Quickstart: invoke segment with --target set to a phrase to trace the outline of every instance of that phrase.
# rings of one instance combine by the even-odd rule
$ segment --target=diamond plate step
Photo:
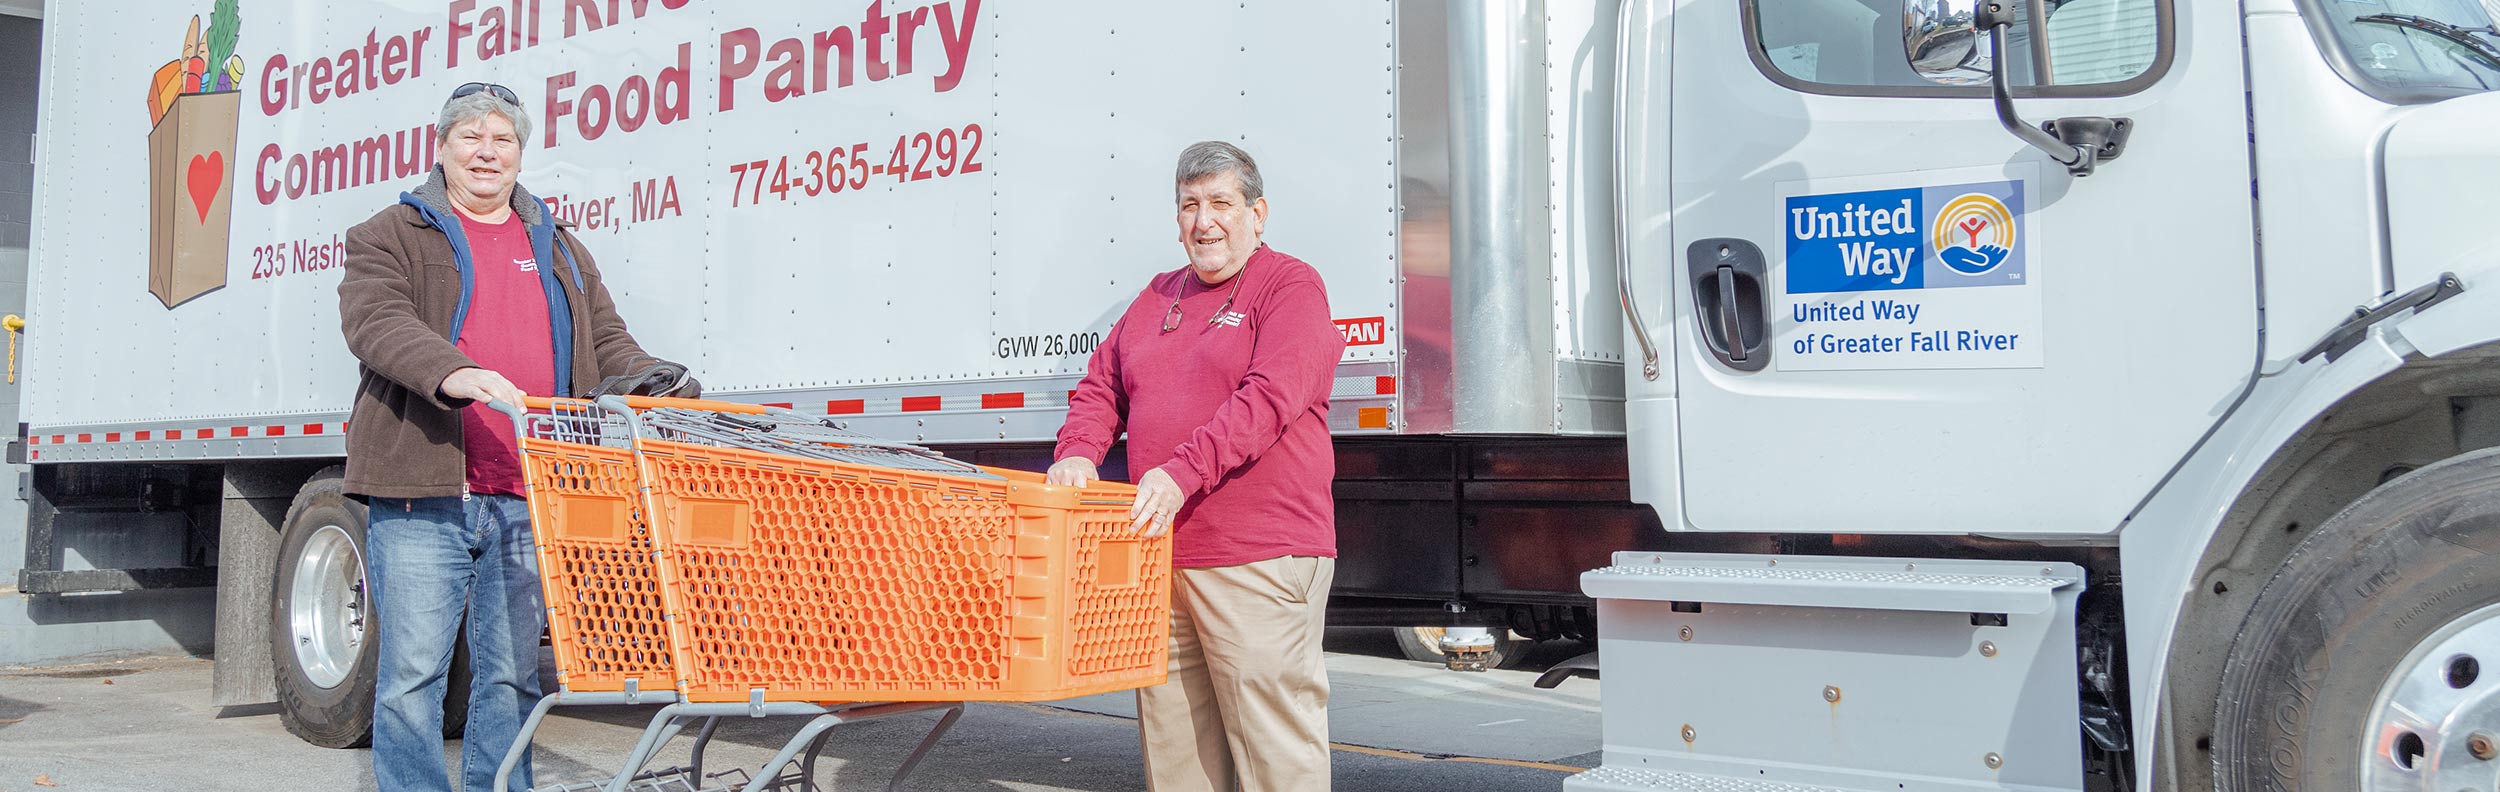
[[[1615,565],[1583,573],[1583,590],[1592,598],[1607,599],[1915,611],[2038,614],[2054,609],[2057,590],[2082,582],[2082,569],[2066,563],[2019,567],[2031,574],[2009,574],[2006,562],[1929,559],[1882,559],[1748,556],[1676,553],[1619,553]]]
[[[1567,779],[1564,786],[1565,792],[1870,792],[1874,791],[1825,786],[1813,786],[1779,782],[1678,773],[1664,773],[1640,769],[1607,767],[1602,766]]]

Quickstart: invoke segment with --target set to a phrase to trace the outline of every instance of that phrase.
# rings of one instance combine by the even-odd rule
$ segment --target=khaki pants
[[[1333,581],[1334,559],[1293,556],[1228,567],[1175,570],[1169,675],[1166,683],[1138,691],[1138,706],[1149,788],[1155,792],[1319,792],[1330,789],[1330,757],[1327,720],[1328,684],[1321,647],[1327,598]]]

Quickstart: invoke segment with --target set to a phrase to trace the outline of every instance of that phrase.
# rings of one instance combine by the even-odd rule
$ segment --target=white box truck
[[[21,458],[34,466],[22,595],[216,586],[218,703],[278,700],[297,733],[329,745],[361,742],[371,658],[360,573],[361,513],[335,479],[354,368],[336,330],[340,232],[391,202],[431,165],[433,108],[461,82],[512,85],[538,120],[522,180],[589,242],[644,346],[691,365],[715,395],[808,410],[985,463],[1040,467],[1087,352],[1148,276],[1178,265],[1168,210],[1171,155],[1191,140],[1232,139],[1260,158],[1274,206],[1269,242],[1318,266],[1349,344],[1331,402],[1340,467],[1338,623],[1442,627],[1463,661],[1523,638],[1599,636],[1600,652],[1554,674],[1607,671],[1605,762],[1571,789],[2460,789],[2500,777],[2500,678],[2478,673],[2500,633],[2500,298],[2498,37],[2482,0],[1761,0],[941,3],[792,4],[680,0],[220,0],[212,4],[55,2],[47,10]],[[81,542],[163,542],[162,566],[96,570],[68,562]]]

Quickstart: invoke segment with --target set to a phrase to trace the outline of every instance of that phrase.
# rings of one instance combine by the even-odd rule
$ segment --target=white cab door
[[[2092,534],[2113,531],[2240,395],[2253,370],[2259,343],[2246,102],[2236,4],[2133,0],[2071,0],[2009,40],[2018,82],[2049,73],[2049,96],[2017,95],[2016,108],[2032,123],[2068,116],[2124,117],[2132,127],[2122,155],[2082,179],[2005,131],[1980,89],[1950,89],[1918,78],[1903,56],[1901,0],[1678,0],[1672,16],[1670,168],[1675,261],[1642,263],[1672,280],[1684,527],[1706,530],[1865,533]],[[1730,362],[1711,350],[1714,338],[1760,347],[1750,358]],[[1760,252],[1758,279],[1721,263],[1745,263],[1748,245]],[[1738,340],[1710,327],[1735,323]],[[2045,37],[2045,59],[2029,46]]]

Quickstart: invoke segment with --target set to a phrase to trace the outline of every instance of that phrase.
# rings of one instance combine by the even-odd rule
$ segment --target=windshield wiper
[[[2463,28],[2438,20],[2420,16],[2399,14],[2376,14],[2356,18],[2354,22],[2383,24],[2422,31],[2456,44],[2479,57],[2494,69],[2500,69],[2500,48],[2475,37],[2476,33],[2499,35],[2490,27],[2473,29]]]

